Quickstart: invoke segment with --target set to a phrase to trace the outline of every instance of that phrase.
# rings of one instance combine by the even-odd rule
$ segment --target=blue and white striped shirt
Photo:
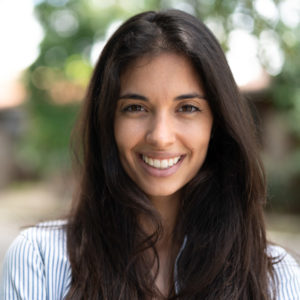
[[[3,268],[3,276],[1,284],[1,300],[59,300],[64,299],[69,289],[71,278],[71,269],[67,254],[66,243],[66,236],[65,232],[62,228],[63,223],[60,221],[47,223],[40,226],[30,228],[23,231],[14,241],[7,252]],[[268,250],[272,256],[279,256],[283,259],[274,266],[277,277],[276,287],[278,292],[277,300],[300,300],[300,268],[296,261],[280,247],[276,246],[269,246]]]

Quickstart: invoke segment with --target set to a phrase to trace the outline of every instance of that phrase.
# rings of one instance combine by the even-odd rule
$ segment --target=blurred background
[[[262,153],[267,171],[269,197],[266,213],[269,238],[288,248],[295,253],[300,253],[300,45],[300,0],[292,0],[154,0],[0,0],[0,208],[0,266],[7,248],[22,226],[30,225],[40,221],[63,216],[67,211],[73,191],[73,183],[69,145],[69,138],[94,65],[107,39],[124,20],[140,11],[173,8],[180,9],[199,17],[213,32],[221,43],[238,84],[247,98],[255,104],[259,113],[262,138]]]

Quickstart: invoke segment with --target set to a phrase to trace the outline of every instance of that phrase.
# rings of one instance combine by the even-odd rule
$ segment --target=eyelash
[[[133,113],[143,112],[147,111],[142,105],[136,104],[132,104],[127,106],[122,109],[122,112],[126,112]],[[200,112],[201,110],[196,106],[188,104],[184,104],[186,105],[182,105],[178,110],[178,112],[189,113]]]
[[[141,106],[143,105],[134,104],[130,104],[132,105],[129,105],[123,108],[122,111],[123,112],[127,112],[132,113],[143,112],[147,110],[143,107]]]
[[[184,104],[186,105],[182,105],[179,109],[180,112],[189,113],[197,112],[202,111],[196,106],[188,104]],[[183,108],[185,108],[185,111],[183,111]]]

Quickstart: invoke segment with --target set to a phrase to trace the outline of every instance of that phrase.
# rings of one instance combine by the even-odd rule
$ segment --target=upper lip
[[[183,154],[182,153],[178,153],[162,152],[142,152],[138,154],[144,155],[150,158],[157,159],[169,159],[181,156],[183,156]]]

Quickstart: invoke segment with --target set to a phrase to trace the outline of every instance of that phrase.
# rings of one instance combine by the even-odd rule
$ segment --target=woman
[[[266,187],[262,165],[258,155],[256,131],[247,103],[240,95],[220,46],[209,30],[197,19],[181,11],[171,10],[164,12],[146,12],[133,17],[121,26],[108,42],[97,64],[87,93],[80,124],[81,136],[79,153],[81,178],[77,201],[67,222],[43,224],[22,233],[11,247],[7,255],[3,286],[5,299],[263,299],[300,299],[300,271],[295,261],[280,248],[267,244],[262,210],[266,200]]]

